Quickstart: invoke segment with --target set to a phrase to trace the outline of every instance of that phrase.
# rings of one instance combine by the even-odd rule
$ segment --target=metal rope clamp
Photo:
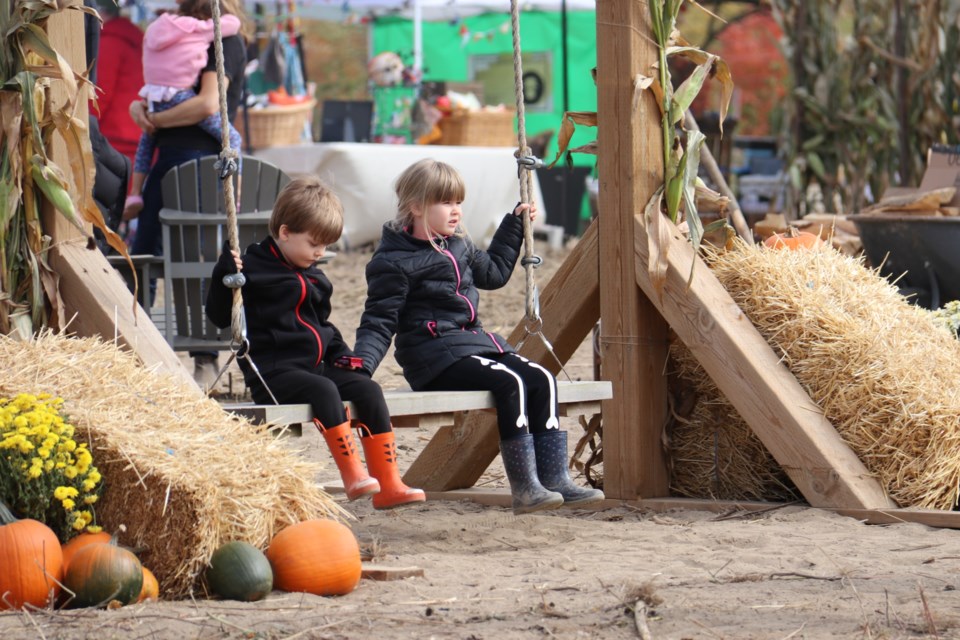
[[[227,148],[221,152],[214,166],[218,173],[220,180],[225,180],[232,176],[237,175],[239,171],[238,152],[231,148]]]
[[[534,269],[535,268],[539,268],[543,263],[543,258],[537,255],[533,255],[529,257],[523,257],[520,261],[522,266],[532,265]]]
[[[533,155],[522,155],[517,157],[518,170],[521,169],[525,169],[531,171],[538,169],[543,168],[545,162]]]
[[[225,286],[232,289],[237,289],[242,287],[245,285],[246,281],[244,274],[240,272],[228,274],[223,277],[222,281]]]

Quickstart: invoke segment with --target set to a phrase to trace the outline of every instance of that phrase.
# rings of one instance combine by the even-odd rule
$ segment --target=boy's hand
[[[522,216],[525,211],[528,211],[531,222],[535,221],[537,214],[537,208],[536,203],[518,203],[513,212],[513,215],[518,216]]]

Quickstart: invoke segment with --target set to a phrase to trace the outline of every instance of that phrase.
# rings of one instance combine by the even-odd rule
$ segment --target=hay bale
[[[670,390],[673,400],[672,418],[666,430],[666,446],[670,471],[670,488],[673,493],[689,497],[734,500],[794,501],[803,498],[787,475],[681,341],[673,340],[669,349]]]
[[[64,409],[80,436],[90,442],[95,462],[104,479],[104,491],[96,509],[98,521],[110,532],[126,526],[121,542],[136,549],[144,564],[155,572],[165,596],[179,597],[192,593],[198,587],[205,565],[216,548],[225,541],[242,540],[264,549],[275,532],[289,524],[316,517],[344,518],[347,514],[314,482],[320,467],[297,457],[296,453],[256,426],[222,411],[218,404],[177,378],[144,368],[135,357],[97,339],[79,339],[46,334],[28,343],[0,337],[0,395],[46,392],[65,398]]]
[[[740,245],[735,251],[711,253],[709,261],[716,276],[816,402],[841,435],[901,507],[950,509],[957,501],[960,478],[960,342],[933,321],[929,313],[908,303],[890,283],[857,260],[828,249],[813,251],[774,251]],[[705,423],[699,427],[701,439],[707,439],[718,425]],[[686,453],[678,449],[670,454],[677,459],[686,458]],[[727,403],[718,393],[706,402]]]

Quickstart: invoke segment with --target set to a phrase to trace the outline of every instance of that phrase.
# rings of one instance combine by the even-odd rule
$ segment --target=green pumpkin
[[[137,557],[129,550],[116,546],[115,539],[109,543],[93,543],[78,550],[71,561],[64,579],[64,587],[74,594],[69,606],[80,607],[104,606],[115,600],[125,605],[137,602],[143,583],[143,572],[141,564]]]
[[[269,562],[266,557],[260,550],[248,543],[240,541],[233,541],[225,544],[215,551],[211,558],[210,565],[206,572],[207,582],[212,592],[222,598],[243,601],[255,601],[264,598],[273,589],[273,573]]]

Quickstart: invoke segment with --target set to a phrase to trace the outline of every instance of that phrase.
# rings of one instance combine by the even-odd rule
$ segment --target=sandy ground
[[[540,638],[960,638],[960,532],[913,525],[869,526],[848,518],[800,506],[782,506],[763,513],[679,511],[657,514],[620,504],[598,511],[563,510],[517,517],[506,509],[463,502],[432,502],[402,510],[378,512],[367,502],[345,503],[357,520],[352,524],[362,547],[379,565],[422,568],[424,576],[386,582],[363,580],[356,592],[336,599],[278,592],[255,604],[200,600],[141,604],[114,611],[0,613],[0,638],[148,638],[185,640],[195,638],[446,638],[462,640]],[[341,254],[325,269],[335,283],[336,321],[350,341],[364,300],[363,268],[368,254]],[[488,325],[508,332],[523,314],[523,277],[515,277],[506,290],[486,295],[481,313]],[[401,467],[410,462],[431,434],[426,430],[400,430]],[[315,432],[289,444],[329,464],[322,481],[337,479]],[[567,368],[572,377],[592,377],[592,358],[588,340]],[[396,366],[387,361],[376,376],[387,387],[402,386]],[[496,462],[480,481],[486,486],[505,486],[501,467]],[[543,251],[549,263],[537,275],[544,283],[564,256]],[[578,425],[567,424],[574,439]]]

